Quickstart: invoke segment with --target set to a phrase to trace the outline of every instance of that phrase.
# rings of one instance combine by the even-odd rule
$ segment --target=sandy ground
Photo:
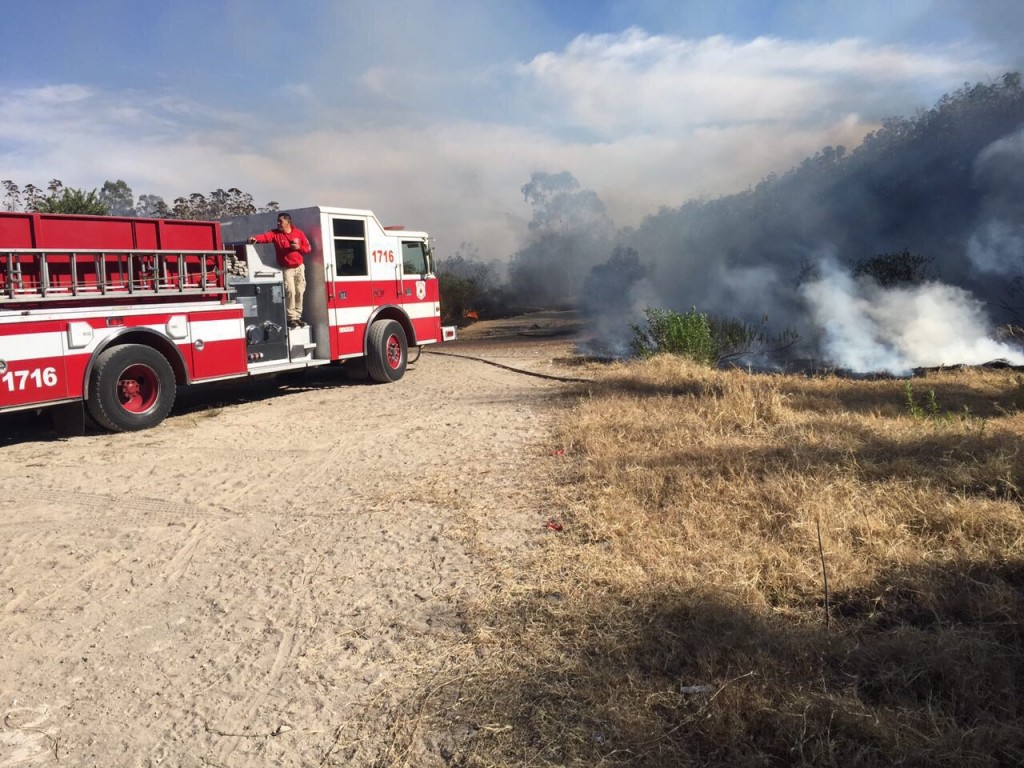
[[[335,369],[258,386],[200,387],[182,393],[170,419],[152,431],[56,439],[46,426],[16,414],[0,418],[0,765],[149,766],[294,766],[387,764],[394,754],[394,720],[447,646],[467,637],[459,606],[503,551],[526,546],[545,533],[544,489],[552,470],[549,430],[558,398],[568,385],[457,357],[425,353],[396,385],[353,383]],[[460,341],[437,349],[548,374],[575,375],[563,363],[571,348],[571,319],[552,313],[472,326]],[[407,756],[411,765],[443,765],[456,749],[451,732],[418,734]]]

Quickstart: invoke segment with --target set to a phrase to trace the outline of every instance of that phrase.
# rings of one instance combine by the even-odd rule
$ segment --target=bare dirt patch
[[[468,642],[460,605],[486,575],[491,561],[546,534],[546,492],[552,471],[550,425],[564,383],[511,370],[573,376],[569,361],[575,321],[565,312],[477,324],[462,332],[463,340],[435,350],[463,355],[423,354],[399,383],[382,387],[347,381],[342,371],[320,371],[267,383],[185,391],[171,417],[156,430],[116,435],[97,433],[59,441],[44,425],[19,415],[0,418],[0,527],[0,765],[172,765],[181,766],[443,764],[451,749],[444,736],[410,726],[409,701],[421,700],[449,648]],[[508,367],[481,364],[471,357],[484,358]]]

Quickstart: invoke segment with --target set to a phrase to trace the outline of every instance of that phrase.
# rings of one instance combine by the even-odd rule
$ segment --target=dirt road
[[[185,392],[170,419],[153,431],[115,435],[99,433],[63,440],[21,418],[2,417],[0,432],[0,766],[88,765],[261,766],[370,765],[388,760],[393,715],[414,692],[444,647],[465,637],[459,603],[504,549],[522,547],[543,533],[545,484],[551,469],[549,431],[555,394],[568,385],[457,357],[425,354],[396,385],[349,383],[339,371],[324,371],[266,386]],[[480,323],[444,349],[542,373],[574,375],[557,361],[570,351],[566,317],[548,313],[505,323]],[[423,733],[413,746],[415,765],[442,765],[451,748],[444,734]]]

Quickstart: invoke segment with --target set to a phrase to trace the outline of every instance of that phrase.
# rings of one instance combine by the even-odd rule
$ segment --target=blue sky
[[[91,189],[110,179],[124,179],[138,193],[174,196],[236,186],[287,207],[321,204],[374,209],[385,221],[432,231],[442,256],[471,241],[485,257],[504,258],[520,244],[530,214],[519,190],[534,171],[569,171],[604,200],[615,223],[630,226],[661,207],[740,190],[831,143],[853,147],[886,116],[914,114],[965,82],[988,81],[1022,67],[1024,4],[1018,0],[548,0],[376,0],[211,1],[183,0],[158,5],[118,0],[0,0],[0,179],[43,185],[52,178]]]

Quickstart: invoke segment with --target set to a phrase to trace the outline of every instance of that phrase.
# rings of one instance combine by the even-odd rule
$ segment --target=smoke
[[[625,357],[630,354],[632,339],[631,326],[639,321],[645,307],[656,305],[657,292],[650,281],[650,266],[641,262],[638,253],[633,249],[618,247],[607,262],[593,266],[583,283],[581,305],[588,324],[590,338],[580,343],[580,351],[586,354],[608,357]]]
[[[1014,277],[1024,274],[1024,224],[1000,219],[991,219],[980,226],[968,241],[967,254],[975,268],[981,273]]]
[[[983,363],[998,359],[1024,364],[1020,351],[993,339],[993,327],[1022,322],[1024,307],[1011,306],[1024,284],[1024,93],[1020,76],[1010,73],[997,82],[967,86],[941,99],[935,108],[911,119],[893,118],[851,152],[842,147],[827,147],[784,174],[769,176],[749,190],[715,199],[696,200],[649,215],[637,228],[614,229],[595,193],[581,188],[571,173],[536,174],[523,191],[533,208],[532,240],[514,255],[510,268],[513,287],[534,301],[583,307],[601,346],[611,350],[625,350],[646,307],[685,312],[693,308],[713,316],[763,327],[767,335],[793,334],[800,339],[788,355],[820,360],[857,372],[885,371],[904,374],[916,367]]]
[[[1012,278],[1024,274],[1024,223],[1021,219],[1021,205],[1024,198],[1024,128],[991,144],[980,153],[975,164],[974,181],[982,195],[980,220],[976,230],[970,237],[967,246],[967,254],[974,267],[981,273]]]
[[[868,277],[855,279],[830,259],[824,259],[819,267],[820,277],[804,285],[800,292],[807,303],[810,318],[822,332],[822,353],[828,363],[853,371],[886,372],[907,376],[914,368],[961,364],[980,364],[1002,359],[1018,365],[1024,364],[1024,353],[991,338],[992,329],[982,303],[962,288],[935,282],[900,288],[884,288]]]

